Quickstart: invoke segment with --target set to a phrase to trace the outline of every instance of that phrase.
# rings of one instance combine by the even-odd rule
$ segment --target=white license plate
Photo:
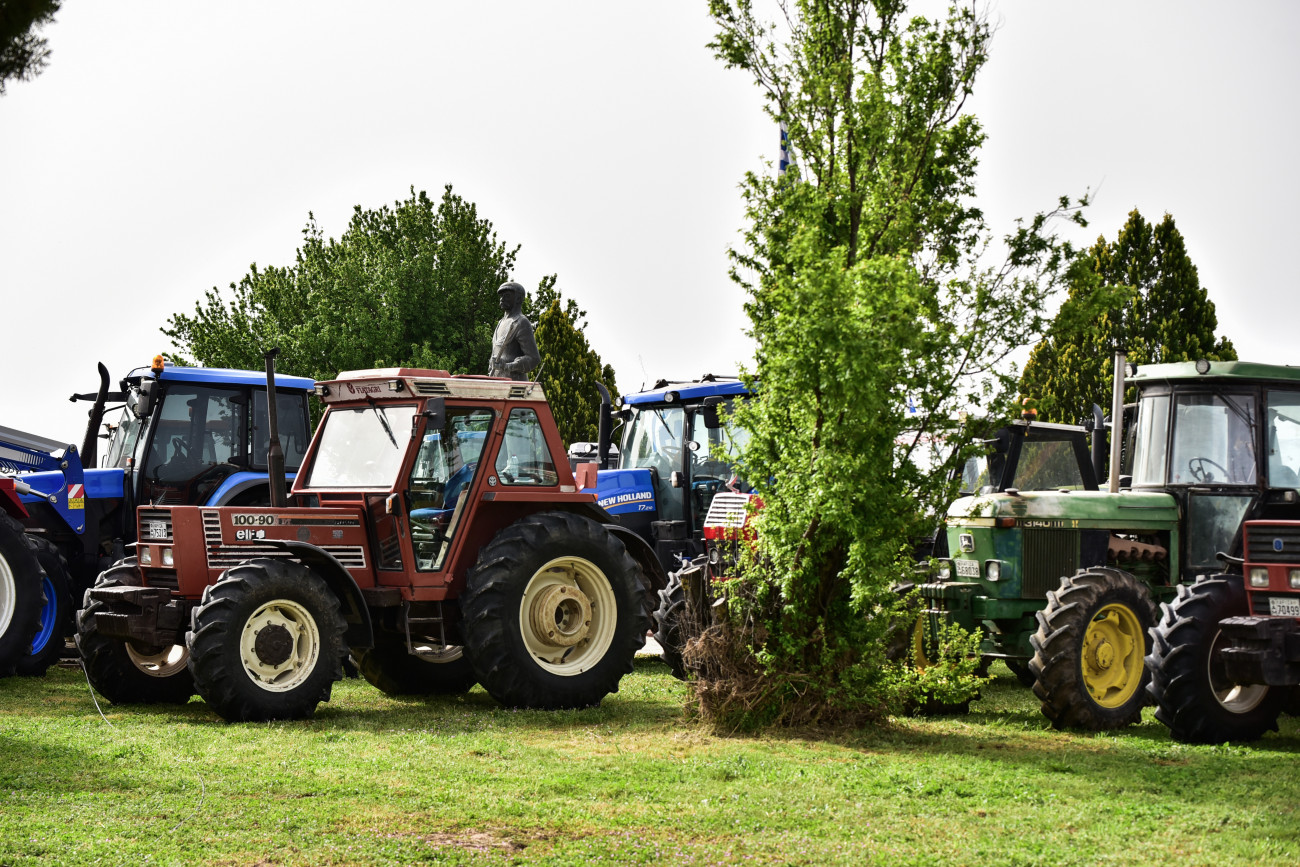
[[[956,573],[957,577],[976,578],[980,577],[980,561],[961,559],[954,560]]]
[[[1274,616],[1300,617],[1300,597],[1268,597],[1270,614]]]
[[[150,520],[148,523],[148,534],[150,538],[161,539],[167,537],[167,524],[163,521],[156,521]]]

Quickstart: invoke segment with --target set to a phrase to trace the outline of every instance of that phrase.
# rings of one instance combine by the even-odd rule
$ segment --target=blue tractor
[[[91,402],[88,426],[80,448],[0,427],[0,472],[13,492],[0,500],[6,508],[0,524],[0,622],[7,608],[13,611],[0,625],[0,673],[41,674],[63,653],[65,635],[72,635],[75,606],[103,569],[124,557],[135,541],[137,505],[264,505],[272,502],[267,453],[271,430],[266,372],[171,366],[157,355],[151,367],[136,368],[119,382],[119,391],[109,392],[109,371],[99,364],[100,386],[96,393],[73,395],[71,400]],[[280,375],[274,381],[279,433],[287,479],[296,472],[311,436],[308,400],[315,383],[309,378]],[[40,584],[40,606],[32,639],[31,607],[31,585]],[[161,663],[144,653],[136,663],[147,672]],[[117,421],[105,423],[106,413],[118,412]]]
[[[706,518],[716,495],[722,492],[749,493],[749,487],[738,478],[728,456],[738,453],[746,431],[726,422],[734,402],[748,397],[750,392],[738,378],[708,375],[695,381],[659,381],[649,390],[621,397],[618,410],[602,409],[601,442],[595,445],[598,470],[596,487],[599,505],[651,545],[666,576],[656,616],[656,638],[664,652],[664,660],[678,677],[685,677],[676,622],[686,600],[679,574],[685,564],[706,553],[704,534]],[[607,469],[612,420],[623,422],[616,464]]]

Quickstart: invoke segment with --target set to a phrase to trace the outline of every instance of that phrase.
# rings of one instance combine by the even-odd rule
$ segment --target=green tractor
[[[1300,422],[1300,369],[1262,364],[1203,361],[1133,367],[1127,383],[1138,391],[1126,437],[1122,422],[1112,430],[1111,443],[1124,442],[1123,475],[1119,449],[1111,449],[1108,489],[1090,490],[1083,477],[1035,481],[1031,491],[1023,467],[1017,474],[1021,488],[980,487],[978,466],[965,476],[970,493],[950,505],[945,523],[950,556],[941,560],[935,578],[920,586],[932,629],[946,620],[983,633],[981,655],[1002,660],[1040,699],[1043,712],[1055,727],[1106,731],[1136,722],[1147,699],[1148,670],[1144,664],[1159,604],[1174,599],[1178,586],[1224,571],[1224,561],[1241,556],[1243,520],[1300,518]],[[1113,419],[1124,419],[1125,366],[1117,355]]]

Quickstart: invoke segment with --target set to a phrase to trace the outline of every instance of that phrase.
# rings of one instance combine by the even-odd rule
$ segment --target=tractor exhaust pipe
[[[80,453],[82,464],[84,468],[92,468],[98,465],[97,452],[97,446],[109,389],[109,373],[105,365],[100,361],[98,368],[100,379],[100,384],[93,403],[88,415],[88,422]],[[76,400],[80,396],[74,395],[70,400]]]
[[[1114,356],[1114,386],[1112,400],[1109,479],[1107,488],[1112,495],[1119,492],[1122,446],[1126,356],[1124,352],[1118,350]]]
[[[277,404],[275,382],[275,360],[279,353],[279,348],[273,348],[264,353],[266,363],[267,385],[267,405],[269,434],[267,467],[271,506],[275,508],[284,508],[287,504],[287,495],[284,487],[285,482],[284,456],[278,433]]]

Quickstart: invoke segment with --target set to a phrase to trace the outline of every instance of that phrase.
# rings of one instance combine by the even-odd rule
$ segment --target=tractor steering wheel
[[[1188,470],[1196,481],[1203,483],[1211,483],[1215,481],[1214,475],[1205,469],[1206,464],[1221,471],[1226,482],[1229,474],[1225,467],[1213,460],[1205,457],[1196,457],[1190,459],[1188,463]]]

